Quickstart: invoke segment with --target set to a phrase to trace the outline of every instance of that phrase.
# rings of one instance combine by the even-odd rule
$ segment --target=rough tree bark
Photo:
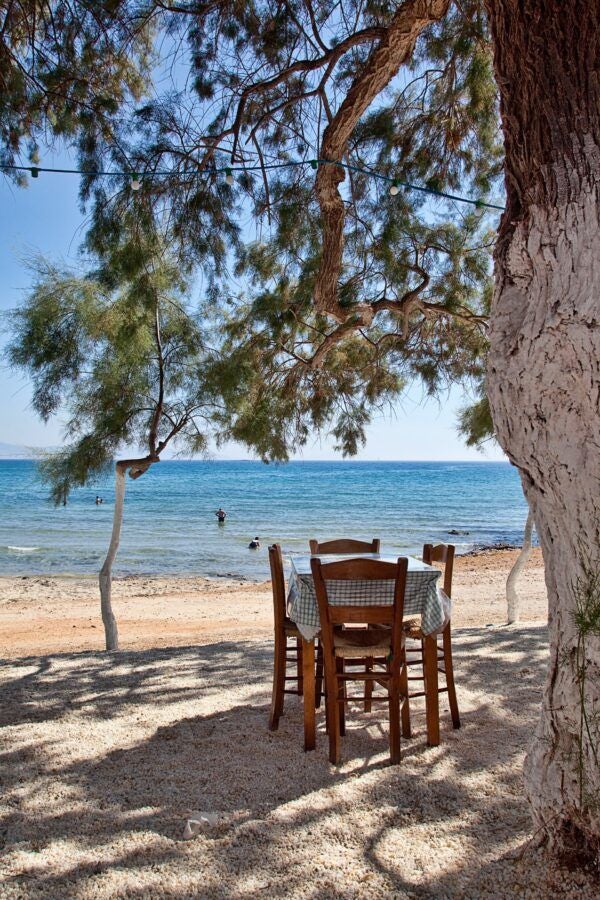
[[[113,651],[119,649],[118,629],[116,620],[112,608],[112,566],[118,550],[122,526],[125,490],[125,478],[128,469],[131,478],[135,479],[139,477],[154,463],[159,461],[157,457],[146,457],[138,459],[121,460],[115,463],[115,500],[111,538],[107,554],[99,574],[99,582],[101,601],[101,613],[105,632],[106,650]]]
[[[518,557],[509,573],[506,584],[507,608],[507,615],[508,623],[512,624],[518,621],[520,612],[519,605],[519,597],[516,588],[517,581],[520,574],[527,562],[531,553],[532,545],[532,536],[534,521],[532,512],[529,510],[524,530],[524,535],[522,547]]]
[[[488,0],[506,151],[507,209],[502,219],[496,251],[496,286],[491,317],[488,392],[499,443],[518,467],[543,549],[549,604],[550,661],[541,714],[525,768],[526,786],[537,825],[555,850],[568,852],[584,850],[597,857],[600,840],[600,773],[595,763],[597,730],[582,729],[581,683],[575,665],[578,634],[573,615],[576,603],[575,581],[583,575],[585,555],[600,569],[600,226],[600,0]],[[586,642],[587,670],[583,699],[589,711],[599,707],[600,637],[591,634]]]

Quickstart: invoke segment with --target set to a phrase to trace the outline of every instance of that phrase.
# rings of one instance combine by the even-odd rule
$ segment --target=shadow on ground
[[[545,895],[550,877],[542,858],[511,859],[531,831],[521,784],[521,761],[537,717],[546,651],[546,632],[542,627],[465,629],[456,635],[456,659],[463,728],[454,732],[444,711],[441,747],[426,748],[423,708],[414,709],[415,736],[404,743],[401,767],[386,766],[386,717],[353,710],[343,748],[345,763],[337,769],[329,765],[321,715],[317,751],[303,753],[301,707],[297,697],[286,698],[287,711],[276,734],[267,731],[271,650],[265,643],[243,642],[109,655],[73,654],[13,661],[0,666],[2,683],[0,782],[3,797],[0,831],[6,855],[4,883],[8,896],[252,896],[267,891],[275,896],[379,896],[383,893],[414,897]],[[192,809],[220,813],[219,824],[184,843],[184,824]],[[571,889],[573,876],[562,875],[558,891]]]

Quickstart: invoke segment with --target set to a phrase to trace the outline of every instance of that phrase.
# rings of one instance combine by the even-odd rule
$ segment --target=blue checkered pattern
[[[404,616],[421,616],[421,629],[427,635],[441,630],[445,620],[443,605],[437,587],[440,571],[415,559],[409,558],[404,605]],[[303,636],[308,640],[314,639],[320,627],[317,599],[307,557],[292,560],[292,568],[288,586],[287,611],[290,618],[295,622]],[[395,581],[341,581],[327,580],[327,587],[330,604],[361,605],[393,604]],[[323,563],[330,562],[341,557],[321,556]]]

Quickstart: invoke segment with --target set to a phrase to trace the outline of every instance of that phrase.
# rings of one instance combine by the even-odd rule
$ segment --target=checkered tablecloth
[[[437,588],[437,581],[441,574],[439,570],[409,556],[404,606],[404,616],[421,616],[421,628],[426,635],[440,630],[445,620],[442,598]],[[310,565],[310,556],[292,558],[290,579],[288,585],[287,608],[288,616],[295,622],[306,641],[314,639],[320,628],[318,605]],[[393,604],[394,582],[389,580],[381,581],[337,581],[331,580],[327,582],[329,600],[333,604],[364,605]],[[330,562],[348,557],[321,555],[322,562]],[[397,558],[369,555],[364,556],[396,563]]]

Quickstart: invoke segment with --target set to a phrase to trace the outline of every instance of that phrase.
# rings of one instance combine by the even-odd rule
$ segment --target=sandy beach
[[[454,617],[455,664],[462,728],[453,732],[443,701],[440,747],[427,748],[422,701],[412,703],[414,736],[404,741],[401,766],[388,767],[385,717],[365,714],[356,704],[349,714],[341,767],[329,765],[322,711],[318,717],[317,750],[303,753],[301,703],[288,696],[285,713],[277,733],[267,731],[272,663],[270,585],[185,579],[123,579],[115,584],[115,608],[120,623],[123,651],[109,655],[98,651],[103,641],[95,583],[90,579],[3,578],[0,590],[2,764],[0,768],[0,896],[12,898],[246,898],[264,896],[302,898],[596,898],[598,886],[588,876],[549,864],[543,852],[531,845],[532,827],[522,787],[522,763],[539,709],[546,659],[545,594],[539,550],[535,551],[521,581],[523,623],[505,627],[504,581],[515,552],[491,552],[460,559],[456,565]],[[213,817],[190,840],[183,839],[188,818]]]
[[[272,604],[270,583],[194,578],[129,577],[114,580],[113,605],[118,622],[122,649],[158,648],[237,639],[267,638],[272,633]],[[98,584],[96,578],[32,577],[0,577],[0,655],[7,657],[103,649],[104,636],[99,610]],[[489,550],[472,556],[458,557],[455,564],[453,620],[456,626],[500,624],[506,621],[505,579],[518,552]],[[535,548],[521,579],[522,619],[529,621],[547,621],[547,612],[541,552]]]

